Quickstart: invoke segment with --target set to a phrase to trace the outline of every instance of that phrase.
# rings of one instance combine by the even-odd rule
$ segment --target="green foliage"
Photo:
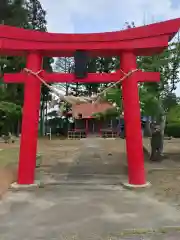
[[[45,18],[46,16],[46,11],[44,10],[43,9],[39,0],[26,0],[24,5],[27,12],[27,20],[28,18],[27,24],[27,28],[32,29],[38,30],[41,31],[47,31],[46,24],[47,23]]]
[[[145,88],[140,88],[139,95],[140,93],[140,101],[141,111],[142,115],[147,116],[151,116],[155,118],[159,114],[162,112],[162,109],[159,101],[156,96],[153,95],[152,92],[147,92],[149,91]]]
[[[1,115],[5,114],[5,116],[10,117],[8,116],[13,116],[18,117],[21,113],[21,106],[14,104],[15,103],[1,101],[0,104],[0,111]]]
[[[180,122],[173,122],[175,123],[171,123],[167,124],[166,128],[165,129],[165,134],[168,136],[176,138],[180,138]]]
[[[7,134],[7,132],[11,132],[14,127],[13,128],[13,123],[16,122],[17,124],[19,117],[20,119],[21,113],[21,106],[15,104],[10,102],[1,101],[0,104],[0,132]]]
[[[120,88],[110,88],[106,93],[104,97],[105,100],[113,104],[115,104],[115,106],[122,110],[122,93]]]
[[[17,117],[20,122],[21,114],[21,108],[23,104],[24,92],[24,88],[22,84],[10,84],[6,85],[2,83],[3,74],[9,72],[9,73],[18,72],[22,70],[25,66],[25,58],[21,57],[11,57],[0,57],[0,82],[1,86],[0,91],[0,124],[1,128],[5,126],[12,125],[18,125]],[[46,21],[45,17],[46,13],[43,9],[39,0],[15,0],[11,1],[7,0],[2,0],[0,4],[0,23],[29,29],[34,29],[42,31],[46,31]],[[42,87],[41,102],[41,112],[42,114],[45,104],[43,104],[49,100],[49,90],[44,86]],[[51,66],[52,58],[44,58],[44,69],[48,71],[52,71]],[[3,119],[2,116],[7,116]],[[14,129],[18,127],[13,127]]]
[[[167,115],[167,124],[165,130],[165,134],[169,136],[176,137],[180,137],[180,105],[177,104],[176,106],[172,107],[169,111]]]
[[[1,1],[2,7],[0,7],[0,22],[7,25],[15,26],[24,27],[26,22],[27,16],[27,12],[25,8],[24,7],[24,0],[16,0],[12,1],[6,0],[0,0],[4,2],[2,3]]]
[[[180,125],[180,105],[176,105],[175,107],[171,108],[167,115],[167,123],[171,124],[172,123],[179,123]]]
[[[165,95],[161,97],[162,101],[162,104],[165,112],[168,113],[170,110],[178,105],[178,99],[175,93],[171,92],[167,92],[166,95]]]
[[[144,57],[140,57],[138,58],[138,62],[139,68],[140,68],[146,71],[155,71],[160,72],[161,76],[161,78],[160,82],[156,83],[145,83],[142,85],[143,89],[147,94],[148,95],[145,95],[141,101],[145,100],[146,96],[147,96],[147,98],[146,103],[150,100],[151,96],[156,99],[154,100],[156,101],[149,101],[152,103],[151,109],[156,105],[155,102],[158,101],[157,104],[158,105],[162,107],[157,109],[158,110],[168,112],[171,107],[175,105],[176,105],[177,100],[175,95],[173,92],[176,88],[177,84],[180,80],[179,76],[180,56],[180,44],[179,42],[173,43],[170,43],[169,48],[165,50],[162,54]],[[149,102],[146,109],[149,109],[150,105],[150,103]]]

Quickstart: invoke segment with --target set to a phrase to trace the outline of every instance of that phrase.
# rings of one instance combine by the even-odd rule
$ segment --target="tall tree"
[[[43,9],[41,4],[39,0],[26,0],[25,3],[25,9],[27,9],[27,14],[28,20],[27,24],[28,22],[27,28],[29,28],[40,31],[47,31],[46,24],[47,24],[46,19],[46,11]]]
[[[46,14],[38,0],[17,0],[9,1],[2,0],[0,4],[0,18],[0,22],[4,24],[31,29],[43,31],[46,31],[46,23],[45,14]],[[0,57],[0,68],[1,74],[0,76],[1,78],[4,72],[17,72],[25,67],[25,59],[18,57]],[[10,84],[5,87],[5,92],[2,98],[7,102],[11,102],[16,104],[22,106],[23,102],[23,86],[19,84],[15,84],[11,85]],[[44,62],[44,68],[51,72],[51,64],[52,60],[50,58],[46,58]],[[47,90],[42,89],[42,95],[47,95]]]
[[[46,13],[41,4],[39,0],[26,0],[25,4],[25,8],[26,8],[28,13],[27,16],[28,16],[27,27],[34,30],[43,31],[43,32],[48,30],[47,29],[46,24],[47,24],[46,19]],[[40,117],[40,135],[43,136],[44,132],[44,124],[45,120],[44,118],[45,116],[44,111],[46,110],[47,113],[47,103],[50,98],[49,90],[46,86],[42,85],[41,98]],[[43,68],[47,71],[52,72],[52,69],[51,65],[53,61],[52,58],[50,58],[46,57],[45,59],[44,57]]]

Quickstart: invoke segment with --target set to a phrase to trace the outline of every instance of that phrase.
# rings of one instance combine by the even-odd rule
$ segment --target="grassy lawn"
[[[14,146],[12,147],[11,145],[7,146],[7,144],[5,147],[5,144],[1,144],[0,147],[0,167],[2,167],[8,165],[10,163],[16,163],[18,161],[19,149],[19,148]]]
[[[64,158],[74,154],[79,145],[82,144],[80,141],[75,140],[64,140],[54,139],[51,141],[45,138],[39,138],[38,145],[37,153],[41,153],[43,157],[43,162],[46,164],[50,164],[55,162],[53,161],[57,162],[57,160],[64,159]],[[10,144],[0,143],[0,167],[4,167],[10,163],[16,163],[18,162],[19,148],[19,143],[18,141],[13,144]]]

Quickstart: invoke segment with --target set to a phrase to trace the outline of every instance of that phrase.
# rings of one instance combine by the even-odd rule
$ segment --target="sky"
[[[48,31],[53,32],[76,33],[95,32],[112,31],[119,30],[123,28],[126,21],[134,21],[137,26],[154,22],[180,17],[180,0],[110,0],[44,0],[40,0],[43,7],[47,12]]]
[[[66,33],[75,33],[100,32],[115,31],[120,30],[125,27],[125,23],[126,21],[130,22],[134,21],[135,25],[137,26],[180,17],[180,0],[40,0],[42,7],[46,10],[47,14],[47,24],[49,32]],[[176,92],[180,97],[180,84]]]

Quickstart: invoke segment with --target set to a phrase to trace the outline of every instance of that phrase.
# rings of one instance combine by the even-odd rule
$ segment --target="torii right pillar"
[[[142,136],[141,124],[140,101],[139,103],[138,81],[137,77],[139,74],[134,73],[128,78],[123,81],[122,86],[123,103],[124,111],[126,142],[127,157],[128,165],[128,183],[124,185],[138,187],[144,187],[150,185],[146,181],[144,163],[143,143]],[[120,63],[122,71],[126,73],[137,68],[136,55],[132,52],[128,51],[121,54]]]

